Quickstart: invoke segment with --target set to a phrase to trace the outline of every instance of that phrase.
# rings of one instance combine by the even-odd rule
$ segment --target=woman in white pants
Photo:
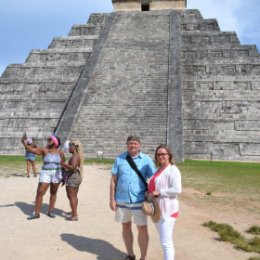
[[[157,197],[158,202],[161,212],[161,217],[159,221],[156,225],[159,232],[161,244],[163,249],[164,256],[164,260],[174,260],[174,256],[175,252],[172,238],[173,234],[174,225],[178,216],[179,212],[179,203],[177,198],[181,191],[181,175],[179,170],[174,164],[173,160],[173,156],[171,152],[168,147],[164,145],[157,146],[155,153],[155,162],[159,169],[153,176],[150,180],[148,188],[149,194],[151,196]]]

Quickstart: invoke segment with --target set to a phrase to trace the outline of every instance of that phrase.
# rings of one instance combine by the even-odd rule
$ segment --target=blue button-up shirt
[[[115,198],[116,202],[127,203],[139,203],[145,200],[145,186],[143,182],[137,174],[131,167],[126,159],[128,153],[126,152],[117,157],[112,168],[112,175],[117,175],[117,182],[116,187]],[[140,152],[137,156],[132,158],[140,172],[143,174],[144,179],[148,179],[154,174],[156,170],[152,159],[148,156]]]

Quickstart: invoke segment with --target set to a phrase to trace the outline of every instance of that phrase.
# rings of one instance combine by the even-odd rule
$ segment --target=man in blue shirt
[[[147,226],[147,217],[142,210],[142,203],[145,199],[145,195],[146,187],[142,180],[132,168],[126,159],[127,155],[130,155],[135,164],[141,173],[145,180],[149,179],[155,172],[155,167],[151,158],[140,151],[140,139],[135,136],[129,136],[127,139],[127,151],[117,157],[112,168],[112,175],[110,185],[110,207],[115,213],[115,220],[122,224],[123,233],[123,239],[126,247],[127,255],[124,260],[136,260],[133,250],[133,244],[132,219],[133,217],[133,223],[137,225],[138,233],[138,242],[141,254],[141,260],[145,260],[146,258],[149,238]]]

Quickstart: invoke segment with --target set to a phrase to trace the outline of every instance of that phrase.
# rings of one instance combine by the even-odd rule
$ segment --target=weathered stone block
[[[236,121],[235,124],[235,130],[240,131],[259,131],[260,133],[260,121],[253,120],[251,121]]]
[[[86,24],[84,25],[74,25],[71,29],[69,33],[69,36],[75,36],[92,35],[99,35],[100,31],[101,33],[102,25],[98,26],[96,25],[92,25]]]
[[[260,155],[260,149],[259,144],[253,143],[242,143],[238,146],[240,147],[240,151],[242,156],[258,156],[258,158],[260,158],[259,153]]]
[[[260,90],[260,81],[256,81],[258,82],[252,82],[252,89],[255,90]]]

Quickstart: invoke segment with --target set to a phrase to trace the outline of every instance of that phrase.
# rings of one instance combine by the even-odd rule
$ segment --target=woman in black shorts
[[[62,181],[66,183],[66,190],[68,199],[69,199],[72,212],[71,211],[71,216],[66,219],[72,221],[77,221],[78,219],[78,215],[77,210],[78,200],[77,196],[80,184],[81,184],[82,180],[83,169],[84,163],[84,159],[82,147],[80,141],[76,140],[72,141],[69,141],[68,145],[69,151],[72,155],[68,162],[66,163],[61,163],[61,165],[63,169],[63,173],[64,177]]]

